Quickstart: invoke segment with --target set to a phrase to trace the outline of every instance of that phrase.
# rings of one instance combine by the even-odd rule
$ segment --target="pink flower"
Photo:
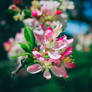
[[[18,10],[18,7],[17,6],[13,4],[14,5],[12,5],[8,8],[11,9],[14,11]]]
[[[5,46],[6,51],[8,51],[9,52],[12,48],[13,43],[14,39],[12,38],[10,38],[8,42],[3,43],[4,48]]]
[[[57,59],[61,58],[61,57],[60,53],[61,55],[60,50],[66,49],[68,46],[69,45],[72,43],[73,43],[74,39],[70,39],[68,40],[66,36],[64,36],[58,39],[56,38],[57,36],[58,35],[54,33],[57,33],[55,31],[59,30],[58,29],[54,31],[51,27],[49,27],[45,29],[45,28],[42,24],[41,26],[43,30],[39,29],[41,30],[35,29],[34,31],[35,37],[37,41],[43,45],[43,47],[44,47],[49,50],[47,51],[48,55],[48,56],[51,56],[49,57],[53,59]],[[69,53],[68,51],[67,53]]]
[[[56,50],[64,49],[68,47],[67,46],[73,43],[74,39],[73,38],[68,40],[66,36],[64,36],[56,40],[56,46],[53,48]]]
[[[37,28],[34,30],[34,34],[37,41],[42,44],[45,44],[46,41],[49,41],[54,39],[54,32],[52,28],[50,27],[49,26],[46,30],[45,28],[41,23],[42,30],[41,28]]]
[[[51,74],[50,74],[49,70],[50,68],[52,72],[55,76],[59,77],[63,77],[68,78],[68,75],[64,67],[64,66],[59,67],[55,66],[52,66],[52,64],[53,60],[49,58],[45,59],[47,58],[43,58],[43,57],[39,52],[35,51],[33,51],[33,54],[36,58],[41,64],[42,65],[38,64],[34,64],[28,67],[27,70],[29,73],[34,74],[39,72],[43,70],[44,68],[44,72],[43,75],[46,79],[50,79],[51,78]]]
[[[59,5],[59,3],[57,2],[50,1],[45,3],[44,4],[41,8],[41,12],[47,16],[54,16],[57,10],[57,8]]]
[[[55,33],[53,29],[50,27],[49,26],[46,30],[45,28],[42,24],[41,26],[43,30],[42,31],[42,35],[37,31],[33,32],[37,35],[35,35],[38,42],[42,43],[42,45],[40,45],[40,50],[39,52],[35,50],[35,51],[32,52],[34,56],[38,61],[41,64],[36,64],[32,65],[27,68],[27,71],[33,74],[37,73],[44,70],[43,76],[47,79],[50,79],[51,77],[51,75],[49,69],[50,69],[55,76],[59,77],[63,77],[68,78],[68,75],[65,69],[66,68],[70,69],[74,67],[75,65],[75,64],[71,62],[71,59],[66,57],[67,56],[70,54],[72,54],[73,47],[66,47],[74,41],[74,39],[70,39],[68,40],[66,36],[64,36],[60,38],[55,40],[56,42],[56,46],[55,44],[53,48],[49,48],[45,47],[45,43],[46,44],[45,42],[49,42],[49,41],[53,40],[55,36],[54,36],[55,34],[53,33]],[[65,49],[64,53],[63,51],[62,53],[62,49]],[[52,65],[52,63],[53,61],[55,65]],[[61,53],[60,51],[61,49]],[[37,36],[38,35],[40,36]],[[44,57],[45,56],[47,57]]]

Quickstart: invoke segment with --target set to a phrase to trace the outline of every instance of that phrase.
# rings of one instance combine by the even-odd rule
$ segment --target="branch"
[[[11,72],[12,76],[14,76],[25,66],[26,62],[25,60],[21,60],[21,61],[17,68],[16,67],[16,71],[15,69],[12,73]]]

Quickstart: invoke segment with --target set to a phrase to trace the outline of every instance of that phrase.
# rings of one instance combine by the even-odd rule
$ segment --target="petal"
[[[35,33],[36,34],[34,34],[36,39],[39,43],[43,44],[43,39],[44,39],[43,35],[39,35]]]
[[[55,37],[58,37],[59,35],[62,31],[62,24],[57,24],[57,25],[54,31],[55,31]]]
[[[41,68],[40,64],[36,64],[32,65],[27,68],[27,72],[32,73],[30,74],[34,74],[40,72],[42,70],[42,66]]]
[[[40,24],[41,28],[45,31],[45,28],[43,24]]]
[[[44,59],[42,55],[40,55],[42,54],[37,51],[34,51],[32,52],[33,54],[36,58],[36,59],[42,63],[44,62]]]
[[[51,75],[48,69],[46,70],[45,70],[43,75],[47,80],[51,79]]]
[[[58,52],[54,51],[56,52],[52,52],[48,51],[48,55],[49,55],[51,59],[58,59],[62,56],[58,54]]]
[[[55,50],[59,50],[67,47],[68,45],[73,43],[74,39],[73,38],[68,40],[67,41],[67,37],[65,36],[62,37],[56,40],[56,43]]]
[[[55,65],[58,66],[59,66],[60,62],[60,60],[54,60]]]
[[[69,69],[76,67],[74,66],[76,65],[72,62],[67,62],[69,63],[65,63],[64,66]]]
[[[64,67],[65,66],[61,66],[60,68],[62,76],[66,78],[68,78],[69,77]]]
[[[73,37],[72,39],[67,40],[68,45],[69,44],[72,44],[74,41]]]
[[[61,44],[56,44],[56,47],[55,45],[54,50],[60,50],[67,47],[67,44],[65,42],[64,44],[60,43]]]
[[[51,69],[52,73],[56,76],[58,77],[62,77],[63,76],[61,72],[61,69],[55,66],[54,65]]]
[[[66,41],[67,37],[65,36],[62,37],[56,40],[56,45],[54,49],[57,50],[59,50],[67,47],[67,42]]]
[[[47,58],[47,61],[51,62],[55,62],[54,63],[57,67],[60,63],[60,60],[58,59],[53,59],[49,58],[48,60]]]
[[[68,47],[64,53],[62,54],[62,58],[66,57],[67,55],[72,54],[73,47]]]
[[[51,68],[51,70],[55,76],[59,77],[63,77],[68,78],[68,75],[64,67],[64,66],[59,67],[61,68],[54,66]]]
[[[44,37],[45,35],[45,40],[48,41],[48,40],[52,40],[54,36],[54,32],[52,28],[50,27],[48,27],[45,32]]]
[[[58,41],[56,42],[61,41],[65,41],[67,38],[67,36],[63,35],[65,36],[63,36],[56,40]]]
[[[34,30],[33,31],[36,39],[39,43],[43,43],[44,39],[44,32],[45,31],[41,30],[40,26],[39,28],[37,28]]]
[[[34,19],[31,18],[25,19],[22,21],[30,27],[34,26],[33,25],[33,23]]]

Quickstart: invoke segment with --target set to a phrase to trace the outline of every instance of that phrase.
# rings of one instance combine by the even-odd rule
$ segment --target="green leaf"
[[[35,39],[32,29],[30,28],[26,25],[24,28],[24,36],[26,41],[27,41],[30,51],[33,51],[33,48],[37,45],[35,43]]]
[[[20,47],[26,52],[29,52],[30,54],[30,49],[23,43],[19,43]]]
[[[33,51],[34,47],[32,43],[28,42],[28,45],[30,49],[30,51]]]
[[[29,42],[33,44],[34,46],[35,42],[35,38],[31,28],[30,28],[27,26],[25,26],[24,29],[24,36],[27,42]]]
[[[30,9],[26,9],[24,10],[25,14],[25,18],[27,18],[31,16],[31,12]]]
[[[21,56],[32,55],[29,53],[22,53],[24,54],[20,54],[15,56],[9,57],[12,59],[17,58]]]

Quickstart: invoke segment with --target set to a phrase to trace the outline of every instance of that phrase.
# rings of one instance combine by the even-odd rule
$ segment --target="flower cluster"
[[[90,46],[92,43],[92,34],[82,34],[80,35],[79,35],[76,37],[77,41],[76,50],[81,51],[89,52],[90,50]]]
[[[8,56],[9,58],[13,56],[15,56],[19,54],[24,53],[24,52],[21,47],[20,47],[18,43],[22,43],[20,42],[25,43],[26,43],[25,39],[24,38],[24,34],[23,36],[24,32],[24,29],[22,28],[20,33],[17,33],[15,37],[15,40],[14,38],[10,38],[8,42],[4,42],[3,46],[4,46],[6,51],[8,52]]]
[[[74,63],[72,61],[71,56],[70,58],[69,54],[72,54],[73,47],[69,46],[71,47],[67,47],[75,40],[73,38],[68,40],[66,36],[65,36],[58,38],[57,38],[60,32],[58,32],[62,29],[61,28],[58,24],[57,26],[54,30],[50,27],[48,27],[45,29],[43,28],[46,28],[42,25],[41,24],[42,30],[40,30],[41,33],[39,34],[38,30],[35,30],[34,34],[37,41],[41,44],[40,46],[40,50],[38,51],[37,49],[32,52],[35,59],[36,57],[38,64],[34,64],[28,67],[27,70],[28,72],[33,74],[37,73],[41,71],[45,71],[44,72],[43,76],[47,79],[50,79],[51,77],[51,73],[50,75],[49,68],[55,76],[59,77],[63,77],[68,78],[68,75],[65,69],[65,68],[69,68],[69,69],[74,67]]]
[[[74,5],[72,1],[66,0],[60,0],[59,2],[55,1],[50,0],[52,1],[45,0],[47,1],[41,0],[42,1],[35,0],[33,1],[32,2],[32,6],[30,8],[26,9],[21,9],[16,5],[14,4],[9,7],[9,9],[15,12],[14,16],[12,17],[16,20],[19,20],[24,22],[25,23],[29,25],[29,27],[39,27],[41,23],[43,23],[47,25],[52,25],[56,26],[57,22],[58,24],[62,24],[65,25],[67,21],[67,17],[66,10],[69,9],[74,9]]]
[[[43,75],[46,79],[50,79],[51,77],[51,75],[50,70],[55,76],[59,77],[63,77],[68,78],[68,75],[66,71],[66,68],[70,69],[74,67],[76,65],[73,63],[72,54],[71,56],[73,48],[71,45],[72,44],[74,40],[73,38],[69,39],[68,39],[66,35],[62,36],[59,35],[62,34],[62,31],[65,27],[67,20],[66,8],[67,9],[73,9],[74,7],[73,2],[72,2],[68,0],[57,0],[60,2],[54,1],[46,1],[40,0],[42,1],[33,0],[32,3],[31,7],[28,9],[22,9],[17,6],[17,4],[11,5],[8,10],[12,10],[14,12],[14,16],[12,17],[16,20],[19,20],[23,22],[25,25],[24,30],[16,35],[15,39],[11,39],[3,44],[6,49],[8,52],[9,56],[14,56],[19,58],[19,56],[22,57],[18,60],[21,61],[20,65],[22,68],[22,64],[26,64],[27,70],[29,73],[33,74],[37,73],[41,71],[44,71]],[[19,66],[17,70],[20,69]],[[14,0],[16,1],[18,0]]]

